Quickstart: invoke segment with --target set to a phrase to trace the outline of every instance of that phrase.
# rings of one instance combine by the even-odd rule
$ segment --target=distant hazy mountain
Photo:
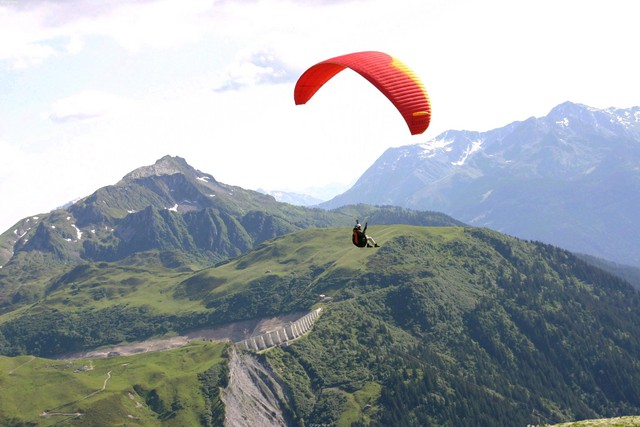
[[[440,211],[471,225],[487,227],[522,238],[545,241],[574,251],[640,267],[640,107],[602,110],[567,102],[556,107],[545,117],[529,119],[487,132],[448,131],[425,143],[388,149],[365,173],[350,190],[320,205],[328,209],[351,203],[389,204],[410,208]]]
[[[324,201],[310,195],[284,191],[269,191],[262,189],[257,189],[258,192],[269,195],[273,196],[277,201],[294,205],[301,206],[311,206],[318,205]]]

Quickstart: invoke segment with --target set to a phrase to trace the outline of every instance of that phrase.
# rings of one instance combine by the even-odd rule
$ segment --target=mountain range
[[[0,308],[19,301],[30,302],[41,295],[46,285],[39,280],[86,262],[117,261],[139,254],[153,252],[160,263],[171,268],[194,268],[212,265],[240,255],[265,241],[298,230],[313,227],[332,227],[352,225],[358,216],[367,217],[379,224],[401,222],[418,225],[461,225],[459,221],[436,212],[419,212],[393,207],[384,208],[348,206],[330,211],[317,208],[307,208],[278,202],[271,196],[218,182],[212,175],[196,170],[180,157],[165,156],[152,165],[138,168],[125,176],[117,184],[104,187],[66,207],[45,214],[24,218],[0,236]],[[27,287],[22,285],[28,280],[34,285]]]
[[[271,196],[218,182],[212,175],[193,169],[183,158],[167,156],[64,208],[23,219],[0,236],[0,418],[5,425],[52,425],[59,423],[161,425],[239,425],[250,414],[276,425],[301,426],[309,425],[372,426],[472,425],[491,426],[536,424],[640,414],[640,309],[640,296],[630,283],[565,250],[546,243],[526,241],[490,229],[469,225],[442,213],[391,206],[352,204],[329,210],[279,203]],[[90,359],[55,361],[67,355],[125,343],[134,344],[207,328],[237,325],[242,322],[321,309],[321,314],[307,335],[257,355],[228,344],[199,343],[147,356],[114,356],[104,361]],[[357,248],[351,244],[351,228],[356,217],[366,222],[381,248]],[[234,403],[230,396],[250,396],[250,404]]]
[[[504,127],[484,132],[468,131],[446,131],[428,142],[388,149],[358,180],[351,189],[318,206],[329,208],[355,203],[402,206],[407,208],[442,212],[471,225],[490,228],[521,238],[541,241],[575,251],[640,268],[640,225],[638,221],[640,209],[640,107],[625,109],[595,109],[584,105],[566,102],[552,109],[547,116],[512,123]]]

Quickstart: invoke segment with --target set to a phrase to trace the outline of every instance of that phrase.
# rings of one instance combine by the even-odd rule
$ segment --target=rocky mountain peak
[[[165,155],[165,156],[156,161],[153,165],[145,166],[136,169],[124,176],[122,181],[127,182],[132,180],[151,176],[172,175],[177,173],[181,173],[190,176],[196,174],[196,170],[186,162],[186,159],[176,156]]]
[[[607,134],[611,137],[614,132],[622,136],[628,135],[632,137],[637,137],[640,130],[640,107],[627,108],[625,109],[615,108],[599,109],[580,104],[569,102],[565,102],[553,108],[547,116],[540,119],[551,125],[556,125],[566,130],[572,128],[575,132],[576,128],[581,128],[581,132],[589,131],[594,134]]]

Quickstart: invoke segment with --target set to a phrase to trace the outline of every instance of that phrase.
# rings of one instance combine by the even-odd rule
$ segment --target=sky
[[[570,101],[598,108],[640,106],[638,47],[640,4],[637,0],[371,0],[117,0],[102,3],[91,0],[0,0],[0,233],[24,217],[44,213],[119,180],[135,168],[152,164],[165,155],[177,156],[221,182],[249,189],[292,191],[326,198],[348,189],[387,148],[429,142],[447,129],[486,131],[534,116],[540,118],[561,102]],[[346,69],[325,85],[306,105],[295,106],[292,95],[296,80],[309,66],[334,56],[365,50],[383,51],[401,60],[420,77],[432,101],[431,125],[423,135],[411,136],[401,116],[381,93],[356,73]]]

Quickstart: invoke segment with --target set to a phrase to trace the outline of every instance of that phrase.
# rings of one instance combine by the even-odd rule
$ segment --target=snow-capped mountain
[[[326,209],[353,203],[388,204],[417,209],[441,211],[471,225],[492,228],[521,238],[539,240],[572,250],[635,266],[640,264],[640,107],[625,109],[596,109],[583,105],[567,102],[557,106],[545,117],[528,119],[486,132],[448,131],[424,143],[388,149],[363,175],[350,190],[323,204]]]

